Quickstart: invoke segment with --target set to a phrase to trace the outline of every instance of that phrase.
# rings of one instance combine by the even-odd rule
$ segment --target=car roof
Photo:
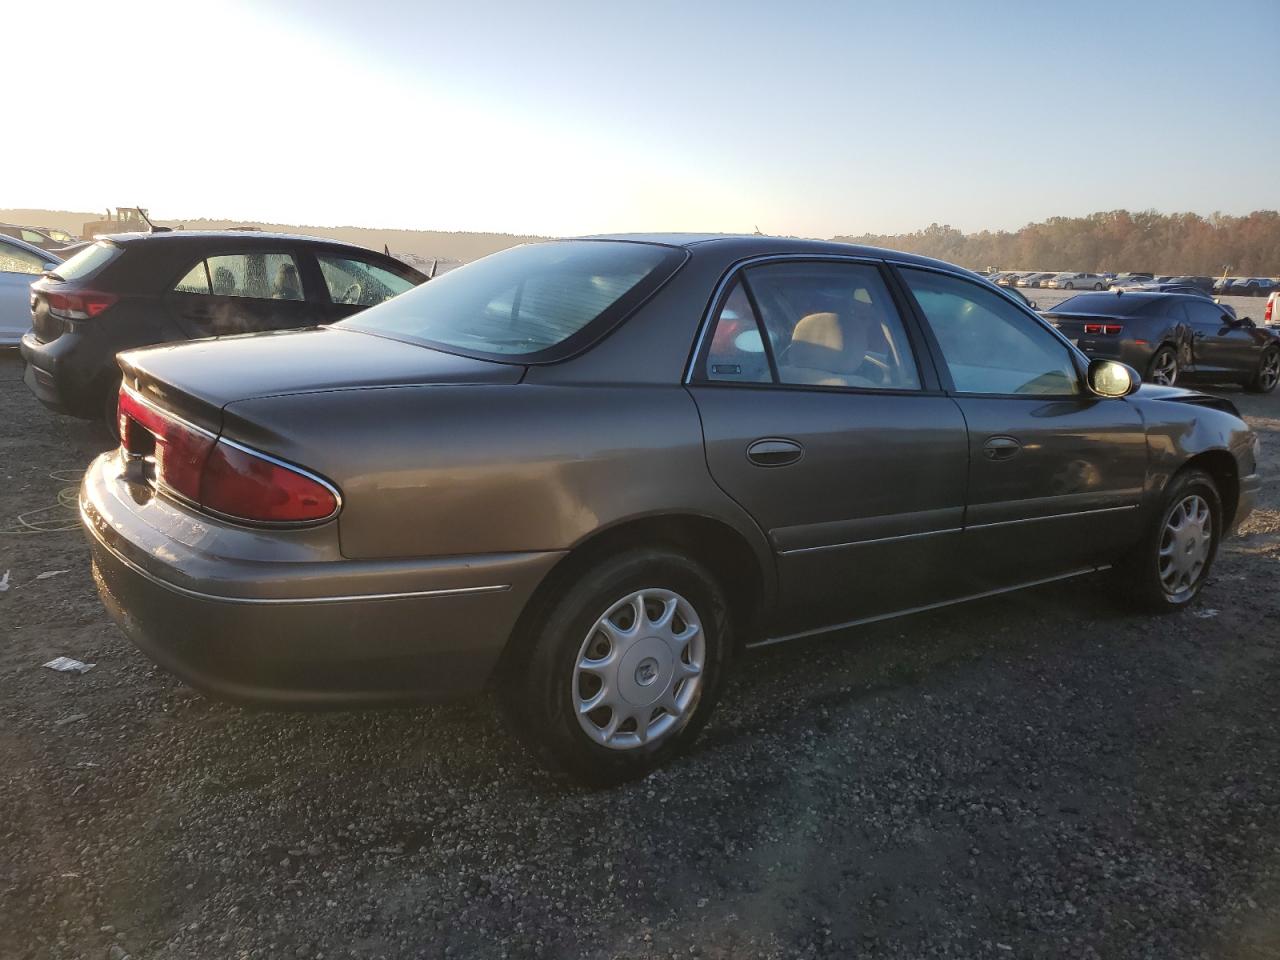
[[[246,245],[268,245],[283,242],[317,244],[378,253],[370,248],[345,241],[315,236],[259,231],[227,230],[174,230],[172,231],[147,232],[104,233],[95,235],[95,239],[108,239],[117,244],[130,245],[144,242],[185,243],[214,240],[226,241],[231,239]]]
[[[743,258],[784,254],[802,254],[890,259],[901,262],[973,273],[967,269],[944,261],[896,250],[856,244],[791,237],[780,237],[752,234],[669,233],[621,233],[593,235],[567,239],[590,240],[605,240],[657,244],[688,249],[713,246],[719,252],[738,254]]]

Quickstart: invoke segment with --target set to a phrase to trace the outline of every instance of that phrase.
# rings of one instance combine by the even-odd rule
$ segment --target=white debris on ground
[[[0,592],[4,592],[10,590],[10,571],[6,570],[0,580]]]
[[[97,665],[93,663],[87,663],[71,658],[61,656],[43,664],[44,667],[60,672],[74,672],[82,674],[87,672]]]

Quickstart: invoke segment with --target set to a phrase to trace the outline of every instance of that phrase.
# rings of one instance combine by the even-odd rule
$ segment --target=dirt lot
[[[1076,582],[749,655],[693,755],[643,782],[597,794],[561,787],[537,770],[503,731],[488,700],[427,709],[319,714],[253,712],[205,699],[152,667],[110,623],[96,599],[79,533],[0,534],[0,714],[0,958],[485,957],[1150,957],[1277,958],[1280,947],[1280,398],[1232,394],[1263,439],[1267,487],[1244,537],[1227,544],[1197,610],[1158,620],[1119,613],[1096,583]],[[14,529],[17,514],[57,504],[60,471],[78,471],[105,442],[95,427],[45,414],[22,387],[17,357],[0,355],[0,528]],[[62,654],[98,664],[86,675],[59,675],[39,665]],[[74,516],[57,506],[40,518]]]

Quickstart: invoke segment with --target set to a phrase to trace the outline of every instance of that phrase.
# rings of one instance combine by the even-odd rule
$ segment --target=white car
[[[1063,272],[1043,282],[1042,286],[1053,289],[1083,289],[1102,290],[1107,285],[1105,280],[1100,274]]]
[[[0,347],[16,346],[23,335],[31,327],[30,284],[47,270],[55,269],[63,260],[57,255],[18,239],[0,235]]]

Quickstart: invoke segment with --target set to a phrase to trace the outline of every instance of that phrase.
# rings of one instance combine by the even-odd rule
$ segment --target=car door
[[[227,251],[204,257],[190,266],[165,297],[176,323],[191,337],[196,338],[312,326],[320,321],[315,302],[308,302],[299,252],[287,246],[272,248],[257,246],[240,251]]]
[[[0,343],[12,344],[18,342],[31,325],[30,285],[44,270],[46,260],[34,251],[0,240]]]
[[[938,373],[963,412],[969,435],[968,489],[960,565],[974,593],[1041,581],[1113,562],[1136,538],[1148,462],[1143,418],[1128,400],[1099,398],[1088,391],[1072,349],[1040,319],[987,286],[953,274],[903,264],[899,269],[939,361]]]
[[[1188,298],[1184,304],[1190,318],[1192,333],[1191,351],[1197,375],[1208,378],[1223,377],[1230,379],[1242,379],[1256,369],[1261,354],[1252,329],[1244,326],[1213,301]]]
[[[955,560],[963,512],[967,448],[965,426],[957,405],[942,393],[927,356],[920,353],[879,263],[782,258],[746,266],[726,281],[713,310],[689,387],[702,418],[709,469],[717,483],[755,518],[774,548],[779,575],[781,614],[773,636],[871,617],[955,596]]]

